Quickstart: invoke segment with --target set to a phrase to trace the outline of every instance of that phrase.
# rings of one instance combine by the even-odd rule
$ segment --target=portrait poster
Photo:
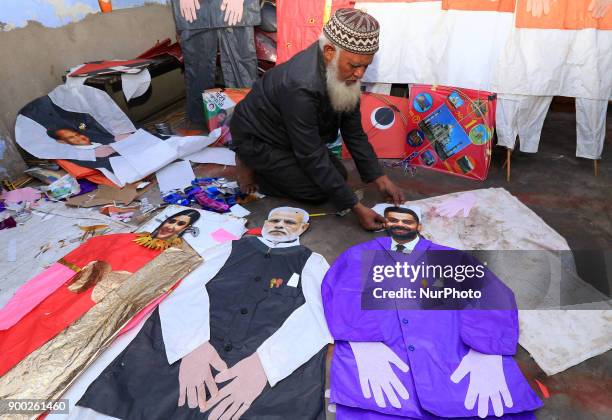
[[[170,223],[178,214],[190,211],[199,213],[199,217],[186,229],[182,233],[182,237],[198,254],[203,254],[205,251],[222,243],[230,238],[239,239],[246,231],[245,225],[246,219],[233,216],[229,214],[220,214],[203,210],[175,205],[170,205],[147,222],[139,227],[137,232],[147,232],[151,233],[163,230],[163,224],[167,222]]]
[[[221,128],[221,134],[218,140],[219,144],[224,145],[231,142],[231,135],[229,129],[229,125],[236,105],[249,93],[250,89],[246,88],[226,88],[222,89],[209,89],[202,93],[203,100],[205,119],[209,133],[216,129]]]

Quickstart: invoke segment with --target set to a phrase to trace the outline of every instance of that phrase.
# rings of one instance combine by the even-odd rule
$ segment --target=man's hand
[[[199,0],[180,0],[180,8],[181,14],[186,21],[190,23],[194,22],[197,18],[197,12],[200,8]]]
[[[386,222],[385,218],[377,213],[373,210],[367,207],[360,203],[357,203],[352,209],[358,218],[360,225],[365,229],[374,231],[378,230],[383,229]]]
[[[384,200],[388,202],[392,202],[396,205],[401,205],[405,201],[404,196],[401,190],[385,175],[383,175],[375,180],[374,182],[377,187],[379,191],[382,195]]]
[[[257,190],[257,186],[255,183],[255,175],[253,170],[243,163],[236,153],[235,160],[236,162],[237,180],[242,193],[247,194],[254,194]]]
[[[222,0],[220,7],[222,11],[225,11],[224,20],[229,26],[233,26],[240,22],[242,18],[243,14],[243,0]]]
[[[548,15],[551,9],[551,5],[558,0],[527,0],[526,8],[526,12],[531,14],[534,17],[538,18],[544,15]]]
[[[220,373],[215,378],[215,382],[220,383],[232,379],[232,381],[223,387],[216,396],[211,399],[208,406],[211,407],[218,404],[210,413],[208,419],[211,420],[237,420],[244,414],[256,398],[261,394],[267,383],[267,377],[257,353],[253,353],[252,355],[245,358],[229,369]]]
[[[218,388],[211,372],[211,366],[220,372],[226,371],[227,366],[210,343],[206,342],[183,358],[180,363],[179,372],[179,395],[178,406],[183,406],[186,400],[189,407],[194,408],[198,406],[202,412],[206,410],[207,406],[206,401],[206,387],[213,398],[218,394]]]
[[[107,157],[115,153],[115,151],[111,146],[107,145],[103,145],[98,147],[95,149],[95,157],[98,158],[102,158]]]
[[[471,349],[470,349],[450,378],[452,382],[458,383],[468,374],[470,375],[468,388],[464,404],[466,409],[471,410],[474,408],[477,398],[478,400],[478,417],[483,418],[488,416],[489,399],[491,401],[495,415],[498,417],[502,416],[504,412],[502,404],[502,399],[505,406],[509,408],[513,407],[513,401],[506,382],[503,367],[502,355],[493,355],[483,354]]]
[[[612,4],[612,0],[592,0],[587,10],[591,12],[593,18],[600,19],[604,17],[609,10]]]
[[[408,392],[393,370],[390,364],[393,364],[403,372],[408,372],[409,368],[407,364],[403,361],[387,346],[381,342],[350,342],[351,347],[356,361],[360,383],[363,395],[367,399],[371,398],[373,393],[376,404],[380,407],[386,407],[385,395],[393,407],[397,408],[401,408],[401,404],[397,396],[405,400],[409,398]]]

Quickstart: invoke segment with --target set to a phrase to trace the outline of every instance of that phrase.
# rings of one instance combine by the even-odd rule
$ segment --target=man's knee
[[[345,181],[348,179],[348,172],[344,165],[343,164],[340,159],[339,159],[334,155],[330,152],[330,159],[336,169],[341,175]]]

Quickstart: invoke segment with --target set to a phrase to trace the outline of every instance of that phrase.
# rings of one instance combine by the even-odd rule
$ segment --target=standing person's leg
[[[223,28],[219,29],[219,41],[221,57],[221,65],[225,86],[228,87],[240,88],[251,87],[257,77],[257,58],[256,53],[253,27],[248,26],[246,27],[237,27]]]
[[[603,100],[580,98],[576,98],[576,107],[577,137],[576,156],[579,157],[597,160],[601,158],[605,142],[606,132],[606,121],[608,105],[608,100]]]
[[[187,110],[188,118],[191,122],[203,125],[205,123],[203,105],[202,92],[215,86],[215,81],[217,48],[218,44],[216,29],[191,30],[187,29],[180,32],[180,43],[184,59],[184,69],[186,90]]]

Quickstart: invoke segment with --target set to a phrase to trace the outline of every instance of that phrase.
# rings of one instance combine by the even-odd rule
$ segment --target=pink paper
[[[468,217],[471,210],[476,203],[476,198],[473,193],[468,192],[455,197],[447,199],[441,203],[436,207],[436,212],[442,216],[447,218],[451,218],[462,212],[464,217]]]
[[[6,330],[14,325],[41,302],[74,276],[76,272],[61,264],[55,263],[19,288],[11,299],[0,311],[0,330]]]
[[[219,243],[224,243],[230,241],[237,240],[240,238],[222,228],[219,228],[219,229],[212,233],[211,235],[214,240]]]
[[[41,195],[40,191],[30,187],[25,187],[27,188],[23,188],[4,192],[2,198],[9,203],[17,203],[23,201],[33,202],[40,199]]]

